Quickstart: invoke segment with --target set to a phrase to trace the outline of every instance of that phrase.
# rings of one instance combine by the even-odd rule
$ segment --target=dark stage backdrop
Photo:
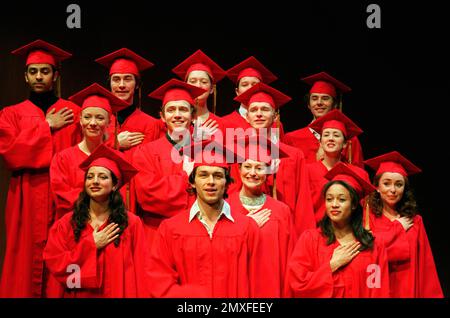
[[[11,55],[10,51],[36,39],[41,38],[73,53],[73,57],[62,64],[62,96],[66,98],[95,81],[105,85],[107,70],[93,60],[122,47],[128,47],[153,62],[156,66],[143,73],[143,110],[157,117],[160,103],[145,96],[175,75],[170,70],[197,49],[201,49],[226,70],[251,55],[256,57],[280,78],[272,85],[294,98],[281,109],[281,118],[287,132],[303,127],[311,121],[311,115],[303,101],[303,96],[309,89],[299,78],[321,71],[326,71],[350,86],[353,90],[344,97],[344,110],[365,132],[360,138],[366,159],[393,150],[398,150],[423,169],[423,173],[411,178],[431,244],[444,292],[449,295],[450,267],[448,241],[449,214],[445,184],[447,180],[448,135],[443,114],[448,105],[449,84],[445,29],[445,10],[432,2],[420,6],[410,2],[387,3],[375,1],[381,7],[381,29],[369,29],[365,21],[369,15],[365,10],[371,2],[303,1],[289,4],[274,0],[270,6],[253,0],[244,6],[238,2],[228,1],[198,3],[190,1],[182,4],[168,2],[90,2],[73,0],[81,7],[81,29],[69,29],[66,24],[68,2],[11,3],[0,12],[0,108],[26,99],[28,92],[23,79],[23,61]],[[218,83],[218,115],[227,114],[235,108],[233,84],[227,79]],[[0,216],[3,224],[8,175],[3,168],[0,174]],[[1,232],[0,257],[2,261],[4,244],[4,227]]]

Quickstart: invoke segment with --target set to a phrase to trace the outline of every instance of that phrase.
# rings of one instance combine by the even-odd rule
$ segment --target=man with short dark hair
[[[37,40],[11,53],[26,57],[25,80],[31,91],[28,99],[18,104],[0,109],[0,155],[3,159],[7,168],[12,171],[5,211],[6,215],[6,249],[0,285],[0,297],[41,297],[45,280],[42,252],[46,242],[49,227],[54,220],[49,178],[49,165],[54,154],[81,141],[81,131],[75,118],[79,117],[79,107],[73,103],[55,96],[55,89],[59,76],[58,63],[72,55],[42,40]]]

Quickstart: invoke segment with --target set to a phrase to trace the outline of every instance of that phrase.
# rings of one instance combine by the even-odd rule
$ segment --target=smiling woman
[[[288,266],[287,281],[295,297],[360,298],[389,297],[389,278],[387,257],[384,245],[374,239],[371,233],[363,228],[363,213],[359,200],[376,189],[360,175],[359,171],[343,163],[339,163],[324,176],[330,181],[325,185],[323,190],[325,201],[326,212],[317,229],[306,231],[300,238],[296,245]],[[369,285],[370,278],[368,274],[372,268],[376,268],[375,283]]]
[[[124,157],[121,153],[102,144],[78,166],[85,172],[84,186],[78,198],[74,211],[65,215],[54,223],[50,231],[47,244],[44,250],[44,259],[51,274],[46,285],[46,297],[112,297],[116,298],[129,297],[149,297],[146,271],[147,261],[146,256],[148,251],[145,242],[143,226],[138,217],[126,211],[122,198],[118,190],[122,186],[130,181],[137,171]],[[68,276],[73,274],[67,269],[75,264],[79,269],[76,274],[76,284],[69,284]]]

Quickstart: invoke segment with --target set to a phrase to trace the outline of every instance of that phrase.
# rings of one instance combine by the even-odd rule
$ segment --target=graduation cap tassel
[[[352,142],[350,139],[348,142],[348,161],[351,165],[352,163]]]
[[[126,204],[126,208],[129,212],[131,210],[130,207],[130,184],[129,182],[126,186],[126,199],[125,206]]]
[[[213,113],[216,114],[216,101],[217,97],[216,94],[217,96],[216,84],[213,84]]]
[[[364,229],[368,231],[370,231],[370,219],[369,215],[370,211],[369,204],[367,201],[365,205],[364,218]]]

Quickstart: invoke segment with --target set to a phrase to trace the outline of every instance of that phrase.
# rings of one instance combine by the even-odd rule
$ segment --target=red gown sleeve
[[[203,286],[191,284],[180,284],[180,278],[175,263],[172,252],[171,239],[171,234],[166,225],[166,221],[163,221],[159,227],[151,248],[150,265],[150,282],[151,296],[158,298],[162,297],[177,298],[194,297],[192,298],[208,297],[210,293]]]
[[[376,251],[376,257],[375,264],[379,265],[380,271],[380,283],[379,288],[370,288],[370,298],[389,298],[390,296],[389,268],[388,263],[388,256],[387,251],[383,245],[375,243],[374,248]],[[360,283],[366,283],[365,281]]]
[[[68,160],[59,153],[57,153],[53,158],[50,167],[50,177],[51,187],[56,207],[56,219],[58,219],[67,213],[73,211],[74,205],[82,189],[79,189],[77,180],[70,180],[71,173],[69,171],[74,168],[73,166],[75,163]]]
[[[50,127],[46,121],[38,117],[32,119],[25,125],[14,111],[11,111],[7,108],[0,111],[0,154],[3,158],[8,169],[13,170],[18,170],[27,168],[36,169],[49,167],[53,153],[52,138]]]
[[[418,257],[419,267],[418,273],[415,273],[419,276],[418,287],[418,297],[427,298],[443,298],[443,294],[432,253],[431,249],[424,225],[421,217],[416,216],[413,222],[417,222],[418,230]]]
[[[80,266],[80,276],[81,288],[99,288],[102,282],[103,266],[103,257],[98,256],[97,249],[92,235],[81,236],[79,242],[73,244],[69,244],[73,239],[72,228],[68,222],[69,218],[63,218],[56,222],[52,227],[49,233],[48,240],[43,255],[46,264],[51,273],[59,282],[65,286],[67,279],[74,272],[67,272],[68,266],[74,264]]]
[[[138,202],[144,211],[146,211],[168,217],[172,216],[187,208],[188,200],[188,194],[186,190],[188,185],[188,177],[183,170],[176,174],[164,175],[163,169],[158,156],[146,153],[140,149],[137,149],[134,154],[133,161],[139,172],[135,177],[136,193]]]
[[[316,225],[314,210],[310,188],[309,183],[309,177],[306,165],[306,161],[303,156],[297,155],[297,173],[296,175],[298,187],[298,197],[296,203],[294,219],[294,223],[296,228],[296,233],[299,237],[306,229],[315,229]]]
[[[387,255],[388,261],[392,262],[403,261],[407,261],[410,257],[410,245],[407,238],[406,232],[400,222],[394,220],[390,231],[377,232],[377,236],[384,244],[386,248]]]
[[[149,264],[149,252],[145,236],[143,225],[140,218],[136,217],[136,223],[134,224],[133,235],[133,257],[136,274],[137,292],[137,297],[147,298],[150,297],[150,293],[149,288],[150,288],[149,275],[150,271]]]
[[[286,277],[287,283],[291,289],[295,297],[310,298],[331,298],[333,294],[333,288],[334,282],[329,261],[319,265],[319,262],[317,252],[317,243],[314,238],[310,229],[302,234],[297,243],[290,261],[289,261],[287,273]]]

